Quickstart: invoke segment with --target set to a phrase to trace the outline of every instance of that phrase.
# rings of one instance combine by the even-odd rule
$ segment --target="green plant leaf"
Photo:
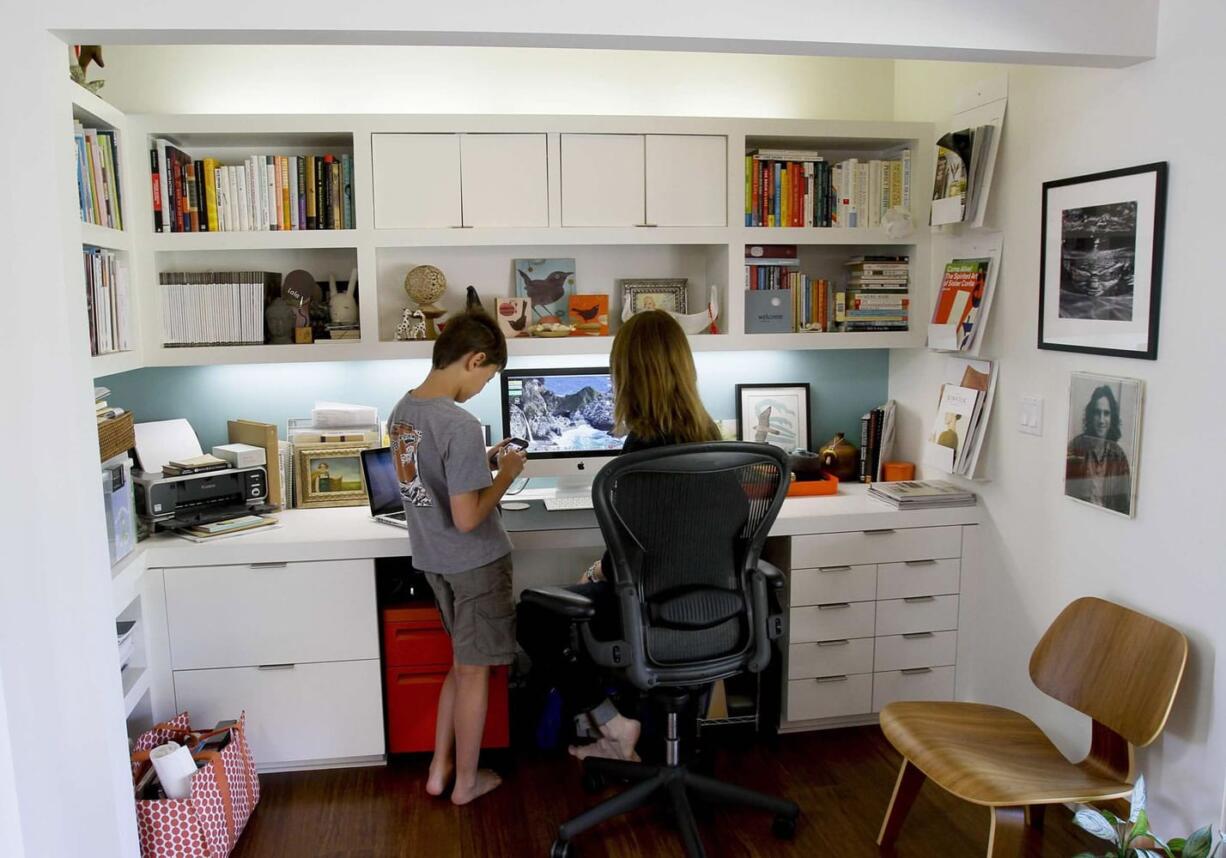
[[[1074,815],[1074,823],[1096,837],[1106,840],[1118,846],[1120,845],[1117,830],[1105,814],[1091,807],[1081,806]]]
[[[1136,822],[1140,814],[1146,810],[1147,802],[1147,793],[1144,775],[1138,777],[1133,789],[1130,813],[1129,822]]]
[[[1148,834],[1148,819],[1147,812],[1143,809],[1138,810],[1140,811],[1135,810],[1130,819],[1133,824],[1130,832],[1128,836],[1129,841],[1138,837]]]
[[[1208,858],[1210,850],[1213,846],[1213,832],[1211,826],[1205,826],[1192,833],[1187,839],[1183,847],[1182,854],[1183,858]]]

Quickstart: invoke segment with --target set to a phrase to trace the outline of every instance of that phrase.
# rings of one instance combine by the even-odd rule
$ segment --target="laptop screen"
[[[361,458],[371,512],[373,516],[403,511],[398,477],[396,473],[389,448],[384,447],[362,451]]]

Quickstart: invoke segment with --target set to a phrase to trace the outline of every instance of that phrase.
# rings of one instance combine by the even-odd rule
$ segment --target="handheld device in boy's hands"
[[[505,474],[512,480],[518,477],[523,470],[526,462],[526,455],[521,447],[508,443],[499,451],[496,466],[500,474]]]
[[[491,469],[497,469],[499,460],[505,450],[523,451],[528,448],[529,442],[523,439],[516,437],[512,437],[503,440],[489,449],[489,458]]]

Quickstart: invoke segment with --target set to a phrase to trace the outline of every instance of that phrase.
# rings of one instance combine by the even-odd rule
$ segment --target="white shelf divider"
[[[128,232],[85,222],[81,222],[81,241],[83,245],[119,251],[130,251],[132,246],[132,237]]]
[[[147,668],[130,665],[121,673],[124,696],[124,705],[125,717],[130,716],[142,698],[150,689],[152,674]]]

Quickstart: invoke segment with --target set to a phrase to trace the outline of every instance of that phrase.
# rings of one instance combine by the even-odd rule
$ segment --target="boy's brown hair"
[[[508,357],[506,339],[496,321],[481,309],[474,309],[451,317],[433,346],[432,361],[434,369],[443,369],[473,353],[485,353],[484,365],[495,364],[500,370],[506,367]]]

